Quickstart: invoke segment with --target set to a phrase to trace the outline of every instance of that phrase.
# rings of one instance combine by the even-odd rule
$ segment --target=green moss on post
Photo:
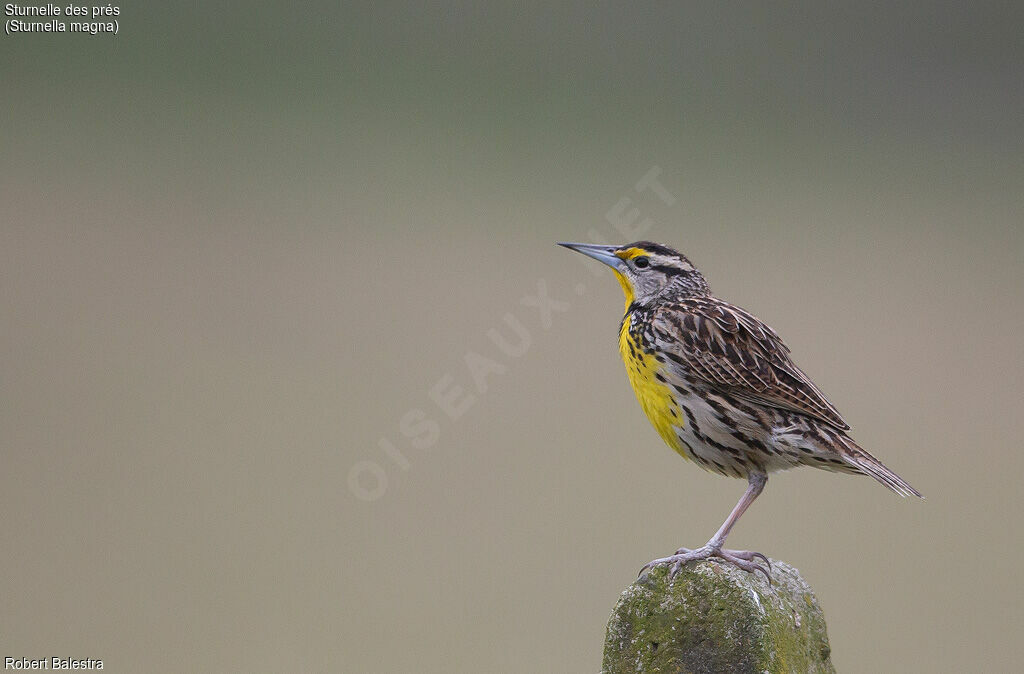
[[[785,672],[834,673],[824,617],[808,585],[793,567],[772,559],[772,586],[759,574],[749,574],[726,564],[710,561],[689,564],[669,583],[666,567],[652,569],[623,592],[608,623],[604,653],[603,674],[648,672],[701,674],[715,672],[781,673]]]

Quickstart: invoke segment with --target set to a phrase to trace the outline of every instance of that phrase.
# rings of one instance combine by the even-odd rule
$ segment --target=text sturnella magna
[[[769,573],[757,561],[769,562],[762,553],[722,548],[729,531],[766,486],[768,472],[804,465],[835,471],[869,475],[900,495],[922,495],[848,437],[849,426],[811,380],[792,361],[789,350],[776,332],[746,311],[714,297],[703,275],[681,253],[662,245],[644,241],[618,246],[569,243],[559,244],[610,265],[626,295],[626,310],[619,329],[619,349],[635,394],[654,427],[670,447],[707,470],[748,480],[749,486],[719,530],[702,548],[677,550],[674,555],[650,561],[641,571],[656,565],[669,565],[673,577],[686,562],[718,556],[749,572]]]

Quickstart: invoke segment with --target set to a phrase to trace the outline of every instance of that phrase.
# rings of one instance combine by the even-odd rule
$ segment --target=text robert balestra
[[[104,670],[103,660],[91,658],[65,658],[54,656],[53,657],[36,659],[21,657],[4,657],[5,670]]]

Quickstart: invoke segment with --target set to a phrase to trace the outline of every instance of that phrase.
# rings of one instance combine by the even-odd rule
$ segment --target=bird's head
[[[711,291],[703,276],[684,255],[666,246],[646,241],[639,241],[620,246],[574,243],[558,243],[563,246],[598,260],[612,268],[624,291],[627,307],[634,302],[643,305],[665,295],[684,296],[706,294]]]

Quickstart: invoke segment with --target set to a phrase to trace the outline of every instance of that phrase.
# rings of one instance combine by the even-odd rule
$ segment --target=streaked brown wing
[[[845,431],[850,428],[836,409],[806,375],[793,363],[787,347],[777,333],[748,312],[713,298],[688,298],[657,308],[652,319],[652,328],[657,341],[671,359],[713,385],[735,395],[764,404],[809,415]]]

